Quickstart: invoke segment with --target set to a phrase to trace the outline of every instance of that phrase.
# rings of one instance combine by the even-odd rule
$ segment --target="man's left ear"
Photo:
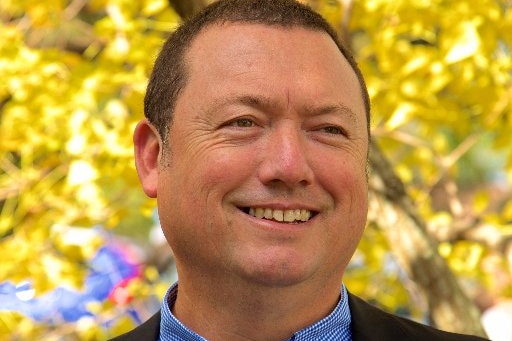
[[[133,137],[135,152],[135,162],[138,175],[144,191],[148,197],[155,198],[157,195],[159,156],[162,146],[160,137],[156,129],[148,120],[145,119],[138,123],[135,129]]]

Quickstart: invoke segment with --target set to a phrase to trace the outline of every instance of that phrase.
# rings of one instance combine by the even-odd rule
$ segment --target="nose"
[[[292,124],[284,125],[274,128],[268,135],[263,152],[262,162],[261,162],[258,173],[260,180],[263,184],[276,186],[280,184],[292,189],[297,186],[305,186],[309,184],[313,181],[314,174],[310,164],[308,152],[306,148],[306,138],[301,131]]]

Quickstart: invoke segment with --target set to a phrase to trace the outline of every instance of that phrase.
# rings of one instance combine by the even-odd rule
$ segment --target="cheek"
[[[366,174],[366,169],[361,167],[359,164],[350,163],[338,167],[338,171],[333,171],[328,175],[329,179],[329,186],[334,202],[336,213],[336,219],[338,228],[335,229],[335,234],[347,236],[347,238],[337,238],[341,244],[341,247],[351,250],[355,249],[364,230],[366,224],[368,209],[368,184]]]
[[[240,154],[232,150],[223,151],[219,149],[190,154],[185,158],[181,157],[171,160],[171,164],[164,176],[162,183],[163,192],[159,193],[159,207],[161,215],[165,215],[170,230],[174,226],[205,226],[214,221],[223,220],[224,204],[228,195],[244,184],[250,177],[250,165],[248,161],[243,159]]]
[[[353,197],[353,200],[360,199],[364,205],[367,201],[368,186],[365,166],[361,166],[361,162],[356,162],[347,159],[336,162],[329,167],[322,167],[320,179],[324,183],[324,187],[328,189],[335,198]]]
[[[252,158],[248,157],[251,153],[247,153],[241,150],[235,150],[230,148],[227,150],[219,150],[203,155],[202,160],[193,165],[194,181],[198,184],[205,188],[198,188],[198,190],[215,191],[228,191],[234,189],[249,178],[252,174],[255,168],[252,162]]]
[[[323,171],[323,186],[329,193],[333,201],[333,207],[337,228],[333,229],[334,234],[351,235],[356,244],[365,227],[366,223],[368,208],[368,186],[366,172],[359,164],[348,162],[342,162],[331,168],[325,168]]]

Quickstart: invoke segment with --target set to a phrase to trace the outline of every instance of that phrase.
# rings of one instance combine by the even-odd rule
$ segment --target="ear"
[[[155,127],[145,119],[138,123],[135,129],[133,138],[135,151],[135,163],[138,175],[144,191],[149,197],[154,198],[157,196],[158,174],[158,169],[160,157],[160,153],[162,149],[162,145],[160,137]]]

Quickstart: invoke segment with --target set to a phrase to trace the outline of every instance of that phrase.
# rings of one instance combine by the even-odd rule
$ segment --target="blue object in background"
[[[127,254],[131,246],[112,241],[99,249],[88,265],[90,269],[86,277],[83,292],[60,287],[50,292],[37,297],[29,281],[16,285],[10,282],[0,283],[0,311],[13,311],[18,312],[36,321],[51,324],[55,324],[63,322],[75,322],[83,317],[95,315],[87,309],[87,304],[94,302],[103,302],[121,285],[126,285],[131,279],[139,277],[141,273],[141,267],[138,260],[134,259],[133,254]],[[127,308],[126,312],[139,324],[140,320],[135,310]]]

